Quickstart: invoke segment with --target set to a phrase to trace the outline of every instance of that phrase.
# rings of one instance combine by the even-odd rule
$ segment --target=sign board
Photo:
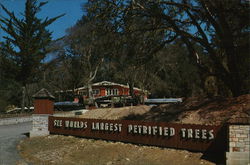
[[[112,120],[90,119],[77,118],[63,117],[57,117],[49,116],[49,129],[50,133],[55,134],[69,135],[90,138],[109,140],[116,141],[127,142],[139,144],[151,145],[164,147],[184,149],[195,151],[207,151],[213,149],[221,149],[225,150],[227,146],[226,129],[222,126],[183,124],[160,122],[147,122],[141,121],[119,120]]]

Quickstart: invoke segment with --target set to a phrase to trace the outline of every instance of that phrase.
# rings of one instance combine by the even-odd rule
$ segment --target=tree
[[[88,91],[89,103],[93,105],[94,101],[92,87],[93,82],[96,77],[97,73],[101,66],[104,61],[104,57],[106,53],[104,47],[108,46],[107,45],[106,41],[105,31],[97,27],[96,20],[92,16],[87,14],[86,16],[84,15],[81,20],[79,20],[77,24],[73,27],[68,30],[68,34],[65,38],[66,47],[65,45],[66,53],[66,59],[71,59],[71,61],[77,63],[79,67],[71,68],[82,74],[81,78],[81,84],[88,86]]]
[[[174,43],[166,45],[159,53],[155,55],[155,61],[151,62],[158,65],[154,65],[155,70],[155,75],[157,76],[157,80],[153,82],[150,88],[152,93],[158,97],[182,97],[199,96],[205,93],[202,80],[204,79],[201,76],[197,67],[191,63],[189,59],[186,55],[187,50],[184,44],[180,40],[176,40]]]
[[[105,62],[108,66],[109,72],[112,68],[113,78],[121,82],[128,83],[130,90],[130,96],[135,97],[133,90],[133,88],[138,81],[138,77],[142,70],[148,63],[152,58],[158,47],[165,46],[159,42],[163,37],[163,30],[154,30],[145,32],[137,31],[138,27],[146,26],[146,22],[152,22],[155,20],[138,16],[134,16],[134,11],[127,10],[127,6],[131,6],[132,2],[128,1],[114,0],[107,0],[103,1],[90,1],[87,6],[88,15],[91,15],[96,21],[95,23],[99,29],[101,28],[105,32],[105,36],[111,40],[112,42],[111,46],[104,50],[109,57],[105,56]]]
[[[39,79],[42,61],[51,50],[49,46],[52,40],[51,33],[46,27],[64,15],[51,18],[52,19],[47,18],[43,20],[37,17],[37,13],[41,10],[41,7],[48,3],[46,2],[41,2],[38,4],[37,0],[27,0],[25,4],[25,10],[21,19],[17,18],[13,11],[12,13],[1,4],[1,8],[5,11],[9,18],[3,17],[0,18],[1,25],[0,28],[4,30],[7,35],[3,37],[5,40],[1,49],[1,55],[5,53],[5,58],[14,63],[13,68],[15,75],[14,79],[22,84],[23,88],[23,95],[22,108],[24,108],[24,101],[25,91],[27,91],[27,84],[35,82]]]
[[[133,8],[129,8],[129,10],[137,10],[136,14],[141,16],[158,19],[159,20],[158,25],[152,28],[160,29],[164,29],[178,38],[180,38],[186,45],[189,55],[190,61],[195,65],[200,68],[201,73],[210,76],[215,76],[230,90],[233,96],[237,96],[249,92],[249,86],[246,84],[249,83],[249,30],[250,32],[249,25],[249,4],[247,1],[233,0],[220,1],[204,0],[197,0],[193,1],[187,0],[183,0],[179,1],[175,0],[154,1],[150,0],[143,1],[139,0],[133,0],[134,6]],[[210,63],[203,63],[200,56],[195,48],[195,44],[199,45],[203,48],[203,52],[209,59]],[[173,36],[169,35],[166,35],[166,39]],[[159,8],[162,10],[155,10]]]
[[[226,88],[234,97],[249,92],[249,82],[250,78],[249,69],[249,21],[248,17],[249,9],[249,5],[246,1],[234,0],[219,1],[205,0],[163,0],[159,1],[151,0],[110,0],[96,1],[90,0],[84,7],[85,12],[82,18],[74,27],[70,29],[68,35],[65,39],[66,45],[66,63],[70,65],[78,61],[82,65],[73,64],[78,67],[68,73],[72,75],[78,75],[73,72],[78,69],[82,74],[83,83],[89,85],[89,95],[91,98],[91,82],[97,80],[111,80],[129,84],[131,93],[133,96],[133,86],[138,85],[142,88],[146,87],[155,90],[158,96],[189,96],[194,94],[194,88],[205,91],[208,86],[213,85],[220,90],[218,93],[227,95],[221,91]],[[156,85],[155,81],[166,90],[156,91],[154,87]],[[210,88],[207,93],[213,95]],[[216,82],[210,84],[210,80]]]

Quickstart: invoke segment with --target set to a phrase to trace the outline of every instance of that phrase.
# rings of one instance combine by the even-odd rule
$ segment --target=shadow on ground
[[[120,118],[122,120],[142,120],[147,121],[168,122],[172,122],[194,124],[222,124],[226,122],[232,118],[236,114],[241,117],[245,118],[246,122],[250,123],[250,120],[248,120],[250,113],[250,94],[248,95],[243,95],[236,98],[225,98],[219,97],[209,98],[195,97],[186,99],[183,103],[177,104],[166,104],[153,107],[147,112],[143,114],[130,114],[127,116]]]

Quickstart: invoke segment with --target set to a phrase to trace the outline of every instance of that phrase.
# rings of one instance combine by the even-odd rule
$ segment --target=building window
[[[88,95],[87,94],[86,91],[79,91],[79,95],[84,96]]]
[[[98,89],[93,89],[93,95],[99,95],[100,94],[100,90]]]
[[[106,89],[106,95],[109,95],[107,96],[112,95],[118,95],[118,89],[114,88],[115,89]]]

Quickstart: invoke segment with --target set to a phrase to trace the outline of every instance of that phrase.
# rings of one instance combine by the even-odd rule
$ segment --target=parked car
[[[184,100],[181,98],[151,98],[153,99],[149,99],[145,100],[145,104],[148,105],[153,105],[168,104],[177,104],[182,102]]]
[[[22,111],[22,108],[14,107],[13,108],[6,110],[6,112],[4,113],[10,114],[14,114],[21,113]],[[34,111],[34,107],[24,107],[24,111],[22,112],[31,112]]]
[[[118,95],[113,95],[109,96],[105,96],[101,97],[95,99],[95,103],[99,106],[97,107],[111,107],[113,103],[114,108],[115,107],[119,107],[126,106],[133,104],[131,105],[136,105],[137,103],[137,101],[130,96]]]
[[[74,102],[68,101],[64,101],[66,102],[55,102],[54,105],[54,109],[60,111],[65,111],[76,110],[83,109],[85,108],[84,104]]]

